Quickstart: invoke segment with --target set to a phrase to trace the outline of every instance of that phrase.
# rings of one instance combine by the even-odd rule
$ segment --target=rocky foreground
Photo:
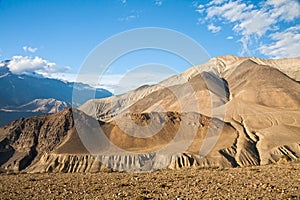
[[[223,168],[207,169],[199,168],[195,169],[165,170],[143,173],[98,172],[99,173],[53,173],[31,174],[0,174],[0,199],[300,199],[300,161],[281,164],[236,168]]]

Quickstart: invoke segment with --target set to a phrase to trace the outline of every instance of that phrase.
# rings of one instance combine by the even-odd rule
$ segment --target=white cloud
[[[137,18],[137,16],[135,15],[130,15],[117,19],[120,21],[129,21]]]
[[[221,27],[220,26],[216,26],[213,24],[209,24],[207,27],[207,29],[213,33],[216,33],[220,31],[221,29]]]
[[[205,23],[220,22],[231,26],[233,32],[239,37],[238,41],[240,41],[242,45],[242,49],[241,54],[251,54],[252,50],[258,47],[250,49],[252,45],[257,45],[260,38],[266,36],[273,40],[274,44],[280,41],[286,45],[281,44],[287,51],[294,52],[294,47],[288,48],[288,45],[291,40],[280,38],[274,33],[285,34],[288,38],[288,33],[284,33],[281,28],[282,23],[291,23],[300,17],[300,3],[296,0],[272,0],[262,1],[256,5],[252,4],[251,1],[246,3],[240,0],[231,1],[213,0],[206,4],[197,7],[196,12],[202,15],[202,19],[205,19]],[[262,49],[266,49],[267,44],[261,49],[262,53],[267,51],[262,51]],[[278,56],[283,54],[278,51]],[[212,26],[210,30],[214,30]]]
[[[216,4],[216,5],[224,3],[226,0],[212,0],[207,4],[210,5]]]
[[[233,38],[233,36],[229,36],[225,39],[232,40]]]
[[[155,0],[154,4],[157,6],[161,6],[163,3],[163,1],[161,0]]]
[[[11,72],[16,74],[29,73],[36,72],[34,73],[40,74],[45,76],[49,76],[49,74],[54,73],[60,72],[64,72],[70,69],[70,67],[58,68],[56,64],[57,63],[51,62],[49,61],[36,56],[37,57],[19,56],[13,56],[9,63],[7,67],[9,68]]]
[[[299,34],[300,29],[300,25],[296,26],[293,26],[282,32],[276,32],[270,35],[271,39],[276,41],[268,45],[263,45],[259,48],[260,52],[271,57],[277,58],[284,57],[296,57],[300,55],[300,32]]]
[[[212,18],[216,16],[219,17],[223,18],[231,22],[235,22],[244,17],[243,14],[243,13],[252,9],[254,5],[249,5],[248,7],[245,3],[241,3],[238,1],[231,1],[229,2],[224,4],[219,6],[220,5],[213,5],[209,7],[206,9],[207,15],[206,19]]]
[[[211,6],[207,8],[207,13],[206,20],[216,17],[225,20],[230,23],[234,23],[233,30],[234,31],[241,34],[241,35],[248,36],[252,34],[256,34],[259,36],[263,35],[273,22],[273,20],[269,18],[268,13],[258,10],[253,9],[255,5],[247,5],[238,1],[231,1],[220,6]]]
[[[117,19],[120,21],[125,22],[133,20],[139,18],[140,11],[133,10],[130,12],[131,13],[123,17]]]
[[[201,15],[205,10],[204,5],[199,5],[196,10],[196,12],[200,13]]]
[[[39,49],[37,48],[36,48],[28,46],[24,46],[22,47],[25,52],[29,52],[34,53]]]
[[[295,0],[269,0],[265,3],[268,5],[272,6],[273,8],[271,14],[271,18],[279,18],[279,20],[282,20],[288,22],[292,21],[298,17],[299,17],[300,13],[300,6],[299,1]]]
[[[261,11],[253,10],[246,13],[243,13],[244,18],[234,25],[233,30],[234,31],[243,35],[244,36],[256,35],[256,36],[260,37],[265,34],[267,30],[269,30],[273,29],[271,25],[274,24],[274,19],[270,18],[268,13],[263,12]]]
[[[203,7],[206,7],[202,4],[200,4],[195,6],[199,9],[205,8]]]
[[[126,0],[121,0],[121,3],[126,4]]]

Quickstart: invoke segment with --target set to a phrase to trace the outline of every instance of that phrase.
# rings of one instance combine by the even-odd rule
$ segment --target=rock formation
[[[144,171],[165,168],[176,169],[186,167],[232,167],[254,165],[262,165],[279,162],[283,160],[294,160],[300,158],[300,89],[299,80],[300,58],[271,60],[230,56],[215,57],[204,64],[192,67],[183,73],[169,78],[156,85],[141,87],[121,95],[100,99],[89,100],[78,109],[67,109],[58,113],[17,120],[0,129],[0,165],[2,171],[49,172],[94,172],[110,168],[121,171]]]

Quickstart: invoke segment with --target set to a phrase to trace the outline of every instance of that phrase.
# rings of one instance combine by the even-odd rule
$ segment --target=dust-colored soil
[[[253,199],[300,199],[300,162],[291,162],[293,163],[271,165],[256,167],[233,168],[225,169],[198,169],[164,170],[138,174],[114,172],[84,173],[59,173],[37,174],[2,174],[0,177],[0,199],[149,199]]]

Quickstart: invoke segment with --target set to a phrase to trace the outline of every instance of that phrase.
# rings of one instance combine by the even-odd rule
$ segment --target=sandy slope
[[[211,154],[216,155],[220,153],[235,166],[267,164],[278,161],[283,155],[290,159],[299,159],[300,151],[299,141],[300,125],[300,84],[294,79],[299,80],[300,58],[268,60],[250,57],[220,56],[212,59],[208,62],[191,68],[182,74],[171,77],[157,85],[142,87],[136,90],[110,99],[89,101],[80,108],[86,113],[102,120],[109,121],[117,120],[123,113],[140,112],[150,113],[159,110],[171,111],[180,113],[184,111],[195,110],[209,117],[216,117],[234,128],[224,139],[227,145],[221,147],[217,144]],[[130,120],[117,121],[119,126],[130,123]],[[198,150],[201,143],[201,138],[198,142]],[[228,139],[232,136],[236,139]],[[166,87],[160,88],[161,84]],[[271,141],[281,141],[276,143]],[[193,153],[198,152],[194,149]]]

